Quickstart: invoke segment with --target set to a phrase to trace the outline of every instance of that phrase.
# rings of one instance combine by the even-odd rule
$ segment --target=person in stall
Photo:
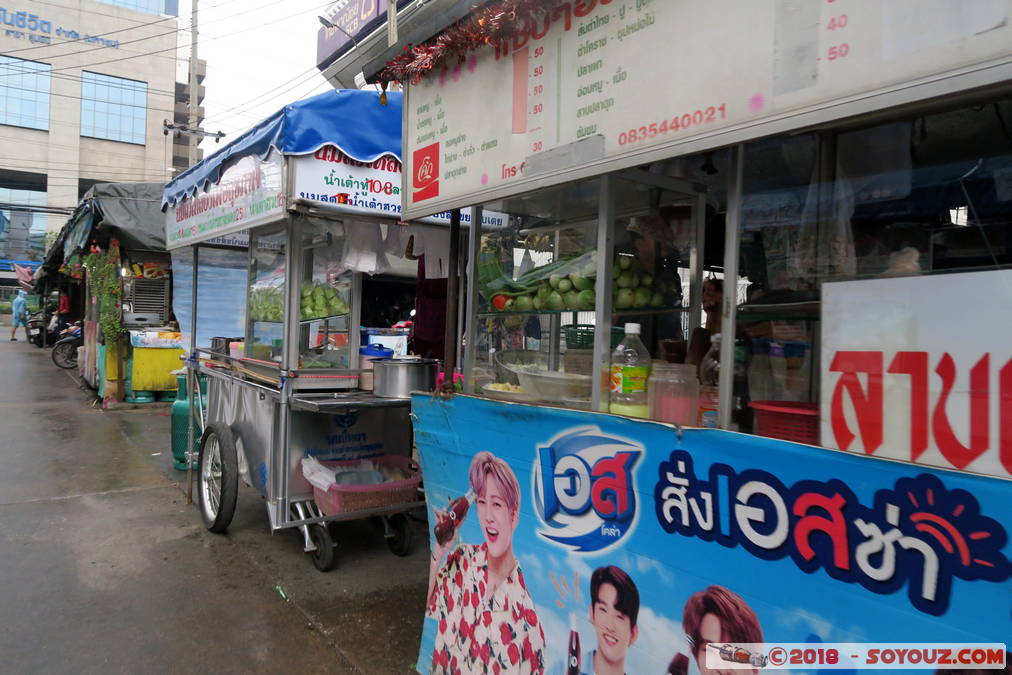
[[[445,341],[447,294],[447,278],[430,279],[426,277],[425,254],[415,255],[415,235],[409,238],[405,251],[405,258],[418,261],[415,303],[415,313],[413,317],[412,344],[412,353],[424,357],[445,360]]]

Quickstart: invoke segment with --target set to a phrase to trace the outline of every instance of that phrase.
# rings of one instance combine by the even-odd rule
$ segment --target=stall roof
[[[96,227],[119,240],[122,247],[127,250],[165,251],[164,218],[160,210],[163,183],[146,182],[141,183],[103,183],[94,185],[85,193],[74,212],[60,231],[42,266],[42,271],[36,275],[36,280],[45,276],[45,272],[58,270],[64,259],[88,242]]]
[[[182,173],[165,186],[161,206],[174,206],[180,200],[218,182],[222,170],[238,159],[255,154],[264,159],[272,149],[287,155],[309,154],[326,145],[335,145],[347,156],[357,161],[368,163],[388,154],[401,160],[402,96],[401,92],[388,92],[386,106],[380,102],[380,93],[372,90],[338,90],[330,91],[288,105],[245,132],[223,148]]]

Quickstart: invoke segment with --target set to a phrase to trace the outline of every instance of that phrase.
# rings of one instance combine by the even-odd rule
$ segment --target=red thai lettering
[[[844,395],[849,396],[857,418],[858,427],[865,454],[872,454],[881,446],[883,439],[883,352],[841,351],[835,355],[829,371],[842,373],[834,390],[831,406],[831,425],[838,448],[847,450],[856,437],[849,427],[844,412]],[[867,374],[867,392],[862,386],[859,377],[860,372]]]
[[[805,560],[810,560],[817,555],[809,542],[813,532],[821,532],[829,537],[833,548],[833,562],[836,567],[843,570],[850,570],[847,523],[842,512],[847,500],[838,493],[830,497],[815,493],[805,493],[794,502],[792,510],[794,515],[800,517],[793,529],[793,536],[796,548]],[[809,514],[812,508],[823,510],[829,516]]]
[[[985,354],[973,367],[970,372],[970,446],[962,444],[956,437],[948,418],[946,404],[952,391],[956,375],[955,361],[946,351],[934,371],[942,378],[942,391],[936,403],[932,419],[932,429],[938,448],[950,463],[958,469],[964,468],[988,449],[989,443],[989,354]]]
[[[1010,359],[1001,370],[999,374],[1000,400],[999,406],[1000,444],[999,458],[1002,466],[1012,475],[1012,359]]]
[[[928,380],[929,356],[927,352],[898,352],[889,366],[888,373],[908,374],[911,378],[910,443],[910,457],[913,462],[927,449],[929,440],[928,436],[929,422],[929,384]]]
[[[621,518],[630,514],[633,509],[631,475],[630,467],[637,457],[637,453],[627,452],[617,452],[614,457],[600,459],[595,463],[591,473],[593,480],[591,494],[591,500],[593,507],[598,514],[604,517]]]
[[[559,5],[552,10],[551,18],[555,21],[558,21],[564,17],[565,22],[564,27],[564,31],[570,31],[572,27],[572,9],[570,3],[566,2]]]

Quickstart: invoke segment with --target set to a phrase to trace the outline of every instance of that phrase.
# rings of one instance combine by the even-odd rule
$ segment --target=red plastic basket
[[[814,403],[779,401],[754,401],[749,404],[755,411],[755,434],[762,436],[812,445],[817,445],[819,437],[819,419],[818,404]]]
[[[413,503],[419,500],[418,489],[421,479],[421,475],[418,465],[408,457],[392,455],[383,455],[370,460],[375,464],[383,464],[404,470],[409,474],[409,478],[375,485],[332,485],[327,492],[313,486],[314,498],[317,505],[325,515],[334,515],[401,504]],[[322,461],[321,463],[332,468],[358,465],[359,459],[350,461]]]

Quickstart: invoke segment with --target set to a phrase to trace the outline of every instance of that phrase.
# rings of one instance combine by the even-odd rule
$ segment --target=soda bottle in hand
[[[475,496],[470,490],[467,494],[450,501],[448,509],[444,511],[436,509],[437,522],[434,528],[434,534],[437,542],[440,546],[444,546],[452,540],[469,509],[470,503]]]
[[[568,648],[566,675],[580,675],[581,657],[579,633],[576,629],[576,619],[575,614],[571,613],[570,617],[571,627]]]

